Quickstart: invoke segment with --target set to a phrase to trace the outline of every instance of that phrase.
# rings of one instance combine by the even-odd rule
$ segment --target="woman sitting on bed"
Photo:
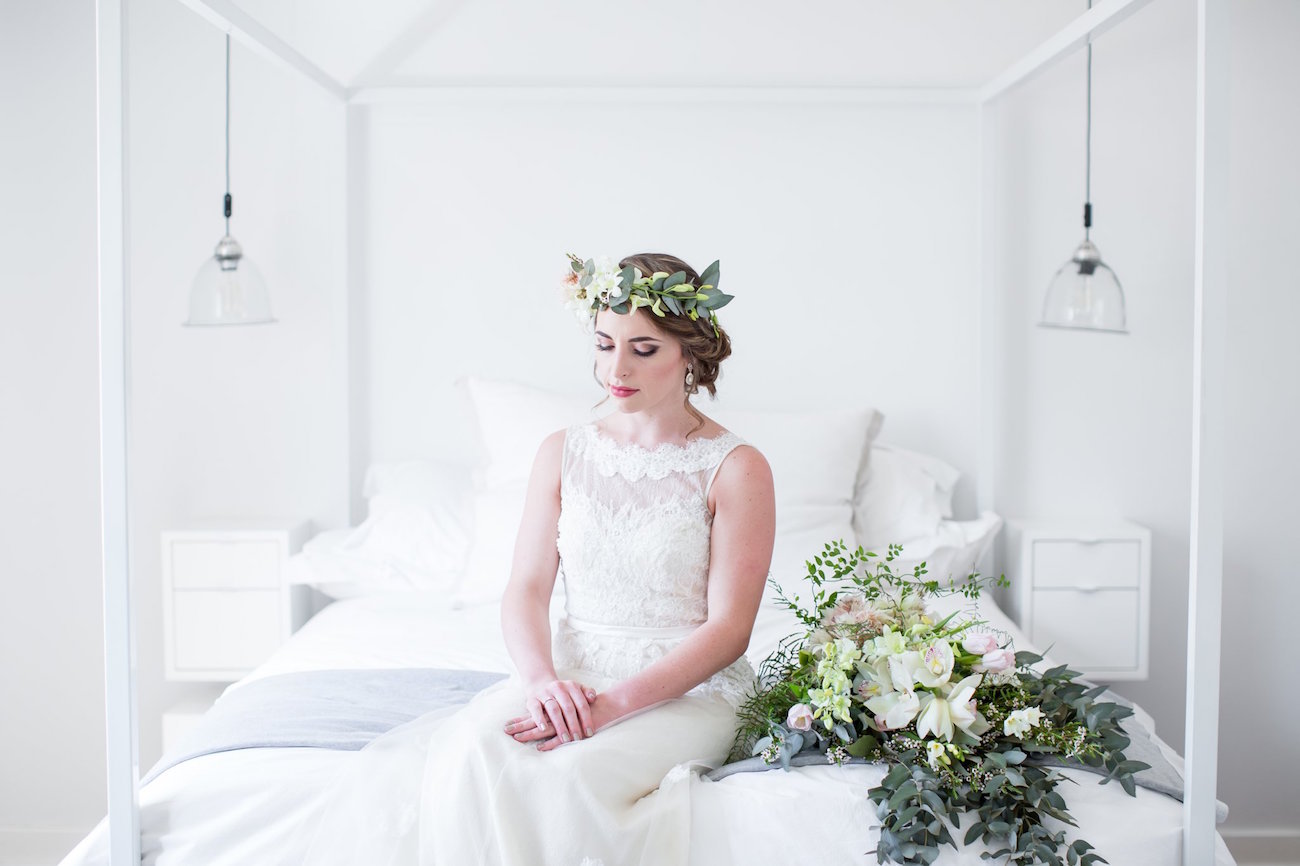
[[[306,863],[535,864],[675,864],[689,859],[691,762],[714,767],[724,760],[734,733],[735,711],[755,677],[744,655],[760,602],[772,552],[775,516],[771,474],[762,454],[694,409],[687,399],[702,388],[711,393],[731,343],[712,312],[731,299],[717,290],[717,264],[700,275],[677,257],[644,253],[612,265],[574,260],[566,287],[580,318],[594,325],[595,376],[618,410],[601,421],[558,431],[544,441],[535,460],[501,620],[517,675],[485,690],[460,710],[436,710],[376,740],[358,756],[357,765],[335,794]],[[548,609],[558,571],[566,583],[566,612],[552,639]]]

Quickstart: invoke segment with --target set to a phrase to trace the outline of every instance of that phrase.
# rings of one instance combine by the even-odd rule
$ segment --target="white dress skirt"
[[[324,813],[305,830],[303,864],[415,864],[435,866],[625,866],[687,863],[691,837],[691,796],[700,772],[722,764],[734,738],[737,708],[754,680],[753,670],[743,658],[684,695],[629,716],[585,738],[543,753],[503,732],[506,721],[525,714],[522,686],[515,676],[487,688],[463,707],[431,712],[381,736],[363,749],[331,790]],[[741,441],[732,434],[651,449],[619,444],[588,425],[567,430],[562,467],[558,545],[567,609],[554,637],[553,654],[558,675],[602,692],[665,656],[705,619],[711,521],[706,496],[719,465]]]

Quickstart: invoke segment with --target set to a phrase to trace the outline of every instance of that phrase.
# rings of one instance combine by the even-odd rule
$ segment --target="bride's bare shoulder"
[[[719,437],[730,431],[714,420],[706,416],[701,416],[704,422],[702,426],[692,431],[688,438],[694,440],[703,439],[714,439]]]

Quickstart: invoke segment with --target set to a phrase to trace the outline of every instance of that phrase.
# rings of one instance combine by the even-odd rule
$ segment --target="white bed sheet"
[[[302,748],[245,750],[198,757],[170,769],[140,791],[143,863],[158,866],[178,864],[299,864],[298,832],[304,820],[319,808],[327,782],[357,753]],[[884,773],[879,766],[863,765],[740,774],[696,787],[692,864],[787,864],[793,862],[874,863],[870,829],[876,823],[865,793]],[[351,599],[334,603],[308,622],[281,650],[232,689],[255,679],[306,670],[435,667],[512,672],[500,631],[500,608],[496,603],[455,609],[444,597],[402,594]],[[1099,777],[1082,771],[1065,771],[1079,783],[1063,792],[1082,829],[1070,834],[1087,838],[1113,866],[1178,866],[1181,861],[1182,803],[1139,787],[1137,799],[1129,798],[1117,784],[1097,785]],[[759,617],[748,655],[756,667],[782,637],[799,629],[790,613],[766,607]],[[106,865],[106,827],[102,822],[63,862],[62,866]],[[985,598],[979,614],[994,627],[1009,632],[1020,649],[1031,645],[1001,610]],[[944,848],[939,864],[982,864],[978,845],[956,852]],[[755,833],[756,817],[779,815],[783,832]],[[1225,866],[1236,863],[1216,834],[1216,863]],[[1161,747],[1181,771],[1182,759],[1161,741]],[[562,614],[562,596],[555,597],[553,617]],[[1151,728],[1151,717],[1138,708],[1138,719]],[[959,598],[939,605],[951,609]]]

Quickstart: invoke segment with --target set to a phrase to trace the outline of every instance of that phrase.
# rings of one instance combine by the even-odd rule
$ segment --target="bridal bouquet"
[[[931,864],[938,856],[941,843],[958,848],[949,828],[960,830],[963,813],[974,819],[965,829],[964,844],[980,839],[996,850],[986,855],[1012,863],[1086,864],[1105,861],[1082,839],[1067,844],[1064,832],[1046,827],[1047,817],[1075,826],[1057,786],[1065,778],[1047,765],[1075,760],[1103,770],[1134,795],[1133,773],[1148,766],[1122,754],[1129,741],[1118,722],[1133,710],[1095,699],[1105,689],[1076,682],[1077,673],[1062,665],[1040,673],[1032,669],[1042,656],[1013,650],[1008,636],[991,631],[982,620],[956,613],[938,619],[925,604],[930,597],[958,593],[973,601],[990,581],[973,574],[960,583],[926,580],[924,563],[908,574],[893,575],[889,565],[903,549],[892,544],[882,562],[873,553],[832,542],[807,565],[814,596],[809,610],[777,590],[781,602],[799,617],[807,632],[787,638],[761,666],[757,692],[743,705],[732,760],[750,753],[788,769],[795,754],[820,753],[837,765],[852,758],[884,762],[889,768],[881,784],[868,792],[880,822],[878,863]]]

